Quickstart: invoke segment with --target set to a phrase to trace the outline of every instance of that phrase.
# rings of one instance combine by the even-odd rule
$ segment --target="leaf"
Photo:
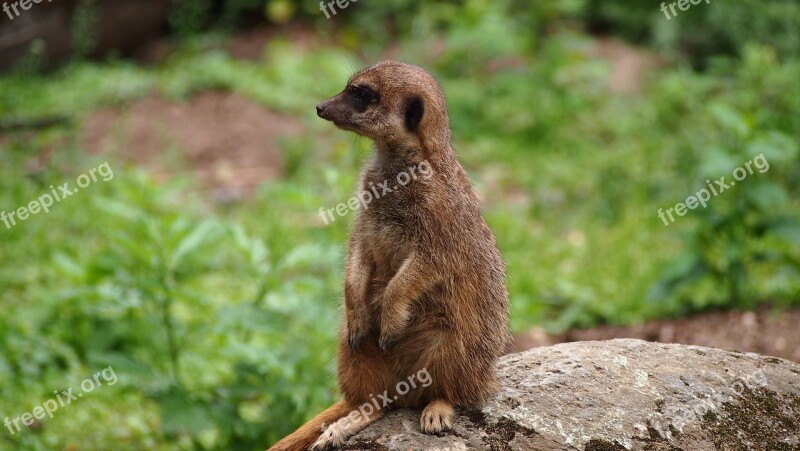
[[[163,420],[162,425],[162,430],[168,434],[177,434],[188,432],[194,435],[199,433],[207,429],[214,427],[214,424],[212,416],[204,404],[198,401],[193,401],[188,398],[187,394],[179,390],[174,390],[164,395],[160,402]]]
[[[702,261],[699,254],[695,251],[687,250],[676,257],[673,261],[669,263],[661,273],[659,279],[651,287],[647,296],[647,301],[653,303],[657,303],[662,301],[682,283],[695,277],[702,268]]]
[[[745,191],[746,196],[757,208],[765,213],[779,213],[779,211],[788,201],[788,196],[782,187],[770,181],[764,181],[750,186]]]
[[[202,222],[180,241],[171,257],[169,267],[173,268],[177,267],[185,256],[197,250],[202,245],[209,240],[220,231],[218,225],[214,222],[208,220]]]
[[[136,221],[145,216],[143,212],[140,210],[127,204],[122,203],[118,201],[106,198],[93,198],[93,204],[106,213],[118,218],[130,221]]]
[[[721,147],[711,147],[701,156],[699,171],[700,176],[704,179],[711,178],[715,179],[721,176],[729,174],[736,167],[741,163],[738,159]]]
[[[717,103],[711,106],[710,111],[718,123],[725,129],[729,131],[733,131],[738,137],[746,137],[750,132],[750,127],[743,116],[727,105],[721,103]]]
[[[331,262],[338,260],[339,256],[334,247],[327,247],[316,244],[305,244],[293,248],[290,252],[281,259],[280,265],[280,269],[285,270],[291,270],[309,267],[322,263]]]
[[[72,258],[63,252],[57,251],[53,256],[53,261],[56,267],[61,270],[63,274],[67,275],[74,280],[82,280],[85,276],[84,268]]]
[[[800,246],[800,223],[793,222],[791,223],[784,223],[777,226],[771,229],[771,233],[788,242],[789,243]]]
[[[776,131],[772,131],[751,141],[747,146],[747,154],[751,156],[755,159],[754,163],[759,164],[760,168],[756,168],[759,172],[768,170],[770,163],[780,163],[793,161],[798,156],[798,146],[790,137],[782,133]],[[761,156],[761,159],[756,158]]]
[[[249,262],[262,273],[268,272],[269,268],[269,250],[261,238],[255,237],[249,237],[240,225],[236,225],[232,227],[228,227],[229,232],[233,237],[236,244],[249,258]]]

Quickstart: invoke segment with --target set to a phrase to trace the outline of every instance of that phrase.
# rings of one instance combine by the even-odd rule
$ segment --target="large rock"
[[[352,438],[344,448],[351,450],[638,450],[691,451],[714,450],[800,450],[800,364],[750,353],[744,354],[694,346],[658,344],[628,339],[597,342],[579,342],[534,349],[502,358],[498,364],[503,386],[494,399],[480,411],[459,411],[452,432],[438,437],[422,434],[419,429],[419,411],[395,410]]]

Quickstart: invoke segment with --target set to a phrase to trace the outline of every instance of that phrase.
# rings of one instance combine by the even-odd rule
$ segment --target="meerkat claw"
[[[449,430],[452,428],[452,421],[454,414],[454,410],[451,404],[445,401],[438,400],[432,402],[424,409],[420,419],[420,425],[422,432],[437,435]]]
[[[379,347],[384,351],[388,350],[388,349],[394,342],[394,338],[392,337],[381,337],[379,340]]]
[[[351,351],[353,352],[357,351],[360,345],[361,341],[363,337],[363,334],[359,333],[355,333],[357,334],[351,334],[348,340],[348,344]]]

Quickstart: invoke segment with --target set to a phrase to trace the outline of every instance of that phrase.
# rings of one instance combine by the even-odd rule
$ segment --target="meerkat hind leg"
[[[420,424],[422,432],[430,434],[438,434],[452,428],[452,422],[454,415],[454,409],[452,404],[443,400],[434,400],[429,403],[423,411],[420,420]]]
[[[313,451],[320,451],[338,447],[344,444],[347,439],[363,429],[368,425],[382,417],[383,413],[379,411],[366,416],[360,413],[353,418],[349,416],[345,416],[329,426],[321,435],[315,443],[309,448]]]

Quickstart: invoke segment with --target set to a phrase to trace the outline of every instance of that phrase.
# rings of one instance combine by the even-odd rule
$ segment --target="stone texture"
[[[459,411],[453,432],[437,437],[419,432],[419,411],[403,410],[394,411],[352,438],[343,449],[354,450],[666,450],[672,451],[735,450],[800,450],[800,364],[751,353],[745,354],[694,346],[660,344],[628,339],[570,343],[535,349],[503,357],[498,364],[503,386],[495,398],[480,411]]]

